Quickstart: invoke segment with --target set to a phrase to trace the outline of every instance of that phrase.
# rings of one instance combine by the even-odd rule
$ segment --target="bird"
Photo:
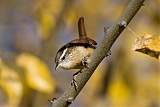
[[[88,57],[90,57],[96,48],[97,42],[94,40],[88,37],[85,29],[84,22],[84,18],[82,17],[80,17],[78,21],[78,25],[79,37],[78,39],[75,39],[67,43],[59,49],[57,53],[56,52],[55,63],[56,63],[55,70],[57,70],[59,68],[66,69],[64,70],[77,69],[83,69],[84,67],[88,67],[88,63],[87,61]]]

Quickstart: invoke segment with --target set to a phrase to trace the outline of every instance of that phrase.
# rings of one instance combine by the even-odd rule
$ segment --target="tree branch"
[[[77,93],[75,90],[74,86],[72,85],[69,86],[66,90],[61,96],[60,98],[54,101],[52,107],[66,107],[70,105],[82,89],[89,79],[97,67],[103,59],[104,59],[111,48],[111,47],[116,40],[122,32],[124,30],[125,26],[127,26],[131,20],[135,15],[143,4],[143,2],[146,0],[131,0],[130,2],[113,27],[109,29],[103,38],[103,39],[99,45],[91,56],[89,60],[90,60],[89,67],[90,68],[85,68],[81,70],[82,72],[83,73],[79,73],[76,78],[77,88]]]

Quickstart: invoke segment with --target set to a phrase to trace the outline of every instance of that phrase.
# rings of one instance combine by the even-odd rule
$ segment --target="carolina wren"
[[[97,42],[92,39],[91,39],[88,37],[87,36],[85,29],[84,23],[84,19],[85,18],[81,17],[78,22],[79,39],[76,39],[71,41],[60,48],[57,53],[55,59],[56,66],[55,69],[60,68],[58,67],[65,69],[65,70],[74,69],[81,69],[85,67],[86,67],[86,62],[85,62],[87,57],[90,57],[93,52],[96,48]]]

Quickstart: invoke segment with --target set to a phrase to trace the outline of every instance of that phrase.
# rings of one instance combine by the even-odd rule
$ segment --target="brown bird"
[[[97,42],[92,39],[89,38],[86,33],[84,23],[84,19],[85,18],[81,17],[78,22],[79,39],[76,39],[71,41],[60,48],[57,53],[55,59],[56,66],[55,69],[62,68],[66,70],[73,69],[81,69],[87,66],[87,58],[91,56],[91,55],[94,51],[96,48]]]

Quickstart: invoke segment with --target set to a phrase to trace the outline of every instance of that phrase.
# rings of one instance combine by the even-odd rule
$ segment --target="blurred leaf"
[[[128,100],[130,97],[130,91],[128,87],[122,79],[122,77],[121,79],[119,74],[112,82],[112,84],[111,82],[108,90],[109,101],[110,100],[112,106],[114,107],[118,106],[122,106],[122,107],[127,104]]]
[[[59,12],[60,11],[62,2],[57,0],[50,0],[46,2],[40,2],[42,3],[38,5],[36,9],[36,13],[35,17],[36,17],[38,24],[37,22],[37,27],[39,32],[39,36],[40,35],[42,39],[47,40],[50,35],[50,30],[52,30],[55,26],[56,22],[56,18],[55,17]]]
[[[154,57],[160,60],[160,36],[158,35],[152,35],[146,34],[140,38],[138,38],[136,39],[132,48],[132,50],[138,51],[139,52],[149,55],[152,57]]]
[[[144,107],[159,107],[160,103],[159,101],[160,99],[160,92],[159,94],[160,90],[160,84],[159,79],[160,81],[159,74],[157,75],[158,74],[154,71],[150,71],[154,73],[147,75],[143,74],[146,76],[142,77],[143,76],[138,77],[135,81],[134,79],[135,84],[136,85],[134,85],[137,90],[136,91],[134,94],[136,101],[135,99],[136,103],[137,104],[141,105],[138,107],[141,107],[145,105],[147,105]]]
[[[2,65],[2,60],[0,56],[0,77],[1,77]]]
[[[51,92],[55,91],[55,85],[54,81],[51,76],[50,72],[46,64],[36,57],[32,55],[27,53],[22,53],[24,54],[19,55],[16,60],[17,65],[23,68],[24,69],[25,77],[27,78],[25,78],[28,85],[30,87],[38,91],[46,93],[53,93]]]
[[[10,68],[4,64],[3,65],[1,60],[0,63],[1,73],[0,77],[1,75],[0,82],[1,80],[0,85],[2,88],[6,93],[8,97],[8,102],[7,106],[8,105],[7,107],[18,107],[21,101],[23,94],[23,86],[18,74],[14,69]]]

